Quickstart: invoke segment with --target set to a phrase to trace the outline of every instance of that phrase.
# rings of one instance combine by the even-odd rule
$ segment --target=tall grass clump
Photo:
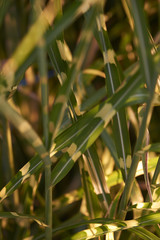
[[[0,4],[0,25],[1,29],[0,62],[0,182],[0,239],[30,240],[34,239],[76,239],[108,239],[112,240],[135,239],[156,240],[160,239],[160,175],[160,160],[159,156],[160,148],[159,126],[160,112],[160,51],[159,47],[160,37],[160,18],[159,14],[160,4],[157,0],[148,1],[134,0],[111,1],[87,0],[66,1],[56,0],[43,1],[33,0],[20,1],[2,0]]]

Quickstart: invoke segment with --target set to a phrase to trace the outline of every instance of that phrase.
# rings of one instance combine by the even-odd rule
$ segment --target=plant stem
[[[50,187],[51,183],[51,166],[50,159],[47,160],[50,160],[46,163],[45,164],[45,220],[47,221],[45,221],[48,226],[46,229],[45,234],[45,239],[47,240],[51,240],[52,238],[52,187]]]
[[[48,113],[48,88],[47,69],[47,61],[45,49],[45,43],[43,39],[39,42],[38,52],[39,68],[41,87],[41,93],[42,109],[43,129],[43,134],[44,138],[45,146],[48,151],[49,148],[49,135],[48,124],[49,120]],[[45,221],[48,226],[46,229],[45,235],[45,239],[50,240],[52,239],[52,195],[51,180],[51,161],[48,154],[48,157],[44,160],[45,170]]]

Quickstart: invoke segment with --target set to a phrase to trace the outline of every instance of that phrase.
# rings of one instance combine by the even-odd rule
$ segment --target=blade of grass
[[[43,162],[39,156],[37,154],[36,156],[32,158],[29,162],[22,167],[18,172],[9,182],[6,186],[4,186],[0,192],[0,202],[2,202],[5,198],[11,194],[20,186],[21,186],[22,182],[36,172],[43,166]],[[26,174],[23,174],[24,173]]]
[[[53,208],[54,211],[58,210],[62,210],[60,209],[62,208],[82,199],[84,195],[84,192],[82,188],[81,188],[74,190],[70,192],[64,194],[58,198],[54,200],[53,200],[52,204]]]
[[[75,2],[68,7],[63,15],[57,22],[54,26],[54,29],[49,28],[49,29],[45,35],[44,37],[46,41],[46,44],[47,46],[53,42],[61,32],[62,32],[76,20],[83,12],[88,11],[89,7],[89,3],[94,3],[94,1],[90,2],[89,0],[84,1],[82,0]],[[16,67],[18,68],[15,74],[15,82],[14,80],[15,85],[17,85],[21,79],[22,76],[28,67],[29,66],[32,64],[36,57],[36,51],[35,49],[29,54],[31,55],[27,56],[22,65]],[[5,79],[1,77],[2,78],[1,85],[5,85],[1,87],[3,88],[4,87],[5,89],[6,81]],[[45,17],[45,21],[47,21],[46,19]],[[11,91],[13,92],[13,88]],[[18,50],[19,49],[15,50],[18,51]],[[12,84],[10,87],[11,88]]]
[[[132,230],[133,228],[140,229],[141,229],[142,226],[146,226],[153,225],[159,223],[160,215],[159,213],[154,213],[132,220],[122,221],[110,219],[100,218],[89,220],[79,222],[75,223],[76,222],[69,224],[64,224],[58,227],[53,230],[53,233],[59,231],[64,231],[68,229],[72,229],[76,228],[80,226],[85,226],[85,228],[87,228],[86,225],[91,224],[95,224],[100,225],[100,227],[96,227],[92,229],[90,228],[89,228],[74,235],[71,239],[89,239],[93,238],[97,236],[104,235],[105,233],[118,231],[119,230],[126,230],[124,229]],[[154,234],[155,238],[157,240],[157,238]]]
[[[157,214],[158,213],[154,214],[151,214],[134,220],[122,221],[124,222],[120,221],[119,222],[112,220],[112,223],[106,224],[104,224],[98,227],[92,228],[91,227],[76,234],[70,239],[75,240],[91,239],[95,237],[102,236],[107,233],[111,232],[115,232],[121,230],[129,229],[130,230],[136,234],[142,237],[143,237],[143,239],[151,240],[152,239],[158,240],[159,238],[155,235],[147,230],[144,230],[144,232],[140,226],[145,226],[152,225],[156,223],[159,223],[159,213]]]
[[[151,54],[151,47],[150,40],[148,34],[146,19],[144,13],[144,12],[142,9],[142,3],[139,1],[127,0],[128,8],[130,8],[131,13],[134,21],[134,29],[138,38],[137,47],[140,59],[140,65],[142,72],[143,75],[146,80],[146,82],[147,86],[150,91],[151,95],[154,91],[157,78],[156,80],[155,76],[153,79],[154,71],[154,66]],[[138,43],[139,41],[139,45]]]
[[[6,86],[1,85],[1,93],[12,90],[12,88],[14,84],[14,77],[15,73],[19,67],[20,67],[31,52],[36,46],[48,27],[48,23],[45,19],[42,13],[38,18],[36,22],[32,25],[28,33],[24,38],[22,42],[21,42],[12,56],[4,65],[2,69],[2,75],[6,80]],[[52,22],[54,18],[54,16],[50,14],[50,12],[52,8],[52,1],[50,1],[47,5],[44,11],[44,12],[50,16],[50,22]]]
[[[120,183],[123,182],[122,175],[120,171],[119,170],[117,171],[113,171],[113,173],[111,175],[107,176],[106,177],[107,185],[110,187]],[[154,170],[158,162],[158,157],[151,159],[149,159],[148,164],[148,172],[150,172]],[[137,168],[136,177],[142,175],[143,175],[143,169],[142,162],[139,162],[139,164]]]
[[[29,123],[25,120],[24,120],[22,116],[17,113],[3,98],[2,96],[0,99],[0,112],[15,126],[22,135],[33,147],[39,155],[44,162],[46,162],[46,164],[50,164],[49,156],[41,140],[37,134],[32,128]],[[28,172],[30,167],[30,164],[26,164],[28,165],[24,165],[28,168],[22,168],[22,173],[21,171],[22,176],[26,177],[26,172]],[[4,196],[5,198],[6,190],[8,189],[4,188],[3,187],[3,191],[1,193],[1,202],[3,199]]]
[[[143,166],[144,172],[144,176],[147,192],[148,190],[148,194],[151,202],[153,201],[152,196],[150,184],[149,180],[148,171],[148,152],[145,152],[145,153],[141,155],[142,159]],[[138,109],[138,114],[140,125],[143,117],[143,113],[145,109],[144,109],[145,107],[144,106],[140,106]],[[145,137],[143,145],[144,147],[147,143],[148,146],[149,142],[149,132],[147,128],[146,130]]]
[[[133,205],[128,208],[128,212],[129,211],[133,209],[142,210],[144,209],[145,210],[156,211],[160,209],[160,203],[158,202],[145,202],[141,203],[138,203]]]
[[[150,144],[146,146],[142,149],[143,150],[139,152],[141,153],[146,152],[160,152],[160,143],[152,143],[154,144]]]
[[[138,139],[137,139],[134,151],[134,153],[132,163],[129,172],[125,187],[120,204],[119,213],[119,217],[123,219],[124,219],[125,215],[124,213],[122,217],[122,213],[124,209],[125,210],[129,199],[134,179],[137,167],[139,161],[139,157],[137,157],[136,152],[141,149],[143,143],[146,130],[150,121],[152,108],[152,104],[154,92],[154,90],[157,78],[157,74],[155,68],[154,66],[153,68],[153,62],[151,54],[151,47],[149,43],[146,26],[144,18],[144,14],[139,2],[137,1],[131,1],[133,0],[129,1],[131,2],[133,9],[134,9],[132,13],[135,20],[135,28],[139,28],[135,31],[137,31],[139,42],[139,49],[142,63],[141,61],[140,69],[141,68],[143,73],[147,74],[148,75],[144,77],[147,79],[147,83],[150,90],[150,97],[148,101],[147,100],[147,104],[142,121],[142,123],[140,127]],[[143,18],[141,23],[140,21],[139,23],[139,18]],[[145,63],[143,66],[143,61],[145,61]],[[147,46],[147,49],[144,47]],[[150,68],[150,71],[149,69],[145,68]],[[142,48],[142,53],[141,51]]]
[[[113,95],[118,87],[119,87],[122,80],[121,78],[119,66],[118,62],[117,62],[115,54],[111,46],[107,31],[105,24],[103,10],[102,8],[97,18],[97,26],[99,38],[99,41],[103,55],[104,62],[105,66],[104,66],[106,78],[106,84],[107,92],[109,97]],[[129,168],[131,163],[130,164],[131,157],[130,142],[127,125],[125,110],[121,108],[121,110],[117,112],[113,119],[113,128],[115,143],[120,163],[121,168],[125,179],[127,176],[127,168]]]
[[[155,167],[153,176],[151,180],[151,186],[157,185],[156,184],[156,182],[160,172],[160,158],[158,158],[158,161],[156,167]],[[147,194],[146,201],[148,201],[149,197]],[[151,188],[151,192],[153,193],[154,189]]]
[[[94,190],[98,197],[101,205],[101,207],[104,213],[108,210],[108,206],[110,205],[111,201],[109,190],[106,183],[103,169],[100,162],[96,151],[94,145],[92,145],[92,147],[88,149],[88,150],[86,153],[86,157],[84,157],[85,164],[87,168],[88,172],[91,177],[93,186],[94,186]]]
[[[112,201],[108,211],[106,215],[105,216],[107,219],[107,216],[111,219],[115,218],[118,205],[120,197],[122,193],[123,189],[123,188],[122,186]]]
[[[41,181],[41,176],[42,174],[38,172],[35,174],[31,175],[28,181],[24,183],[22,188],[23,188],[24,203],[24,207],[23,210],[25,213],[26,214],[33,214],[34,212],[34,204],[37,191],[37,189],[39,185],[40,179]]]
[[[91,218],[99,217],[101,215],[102,211],[100,207],[98,199],[96,193],[94,191],[93,184],[92,186],[92,181],[88,173],[88,170],[84,161],[85,160],[80,159],[80,164],[79,162],[81,177],[82,185],[84,190],[84,194],[88,215],[87,212],[85,212],[85,215],[87,215]],[[84,199],[81,200],[84,201]],[[83,208],[82,211],[84,211]],[[83,202],[82,203],[83,205]]]
[[[62,47],[64,44],[64,42],[62,42],[62,37],[59,41],[59,39],[54,42],[54,49],[57,49],[56,52],[58,56],[59,57],[55,57],[55,52],[51,51],[53,49],[50,49],[49,54],[51,58],[52,62],[57,73],[61,84],[64,82],[63,76],[65,75],[65,78],[70,79],[72,79],[72,76],[70,76],[70,73],[67,73],[66,68],[66,62],[63,60],[67,60],[67,55],[64,59],[65,47],[62,56],[62,49],[60,49],[60,46]],[[55,131],[53,136],[52,139],[54,139],[54,135],[56,135],[56,123],[54,119],[54,115],[58,121],[58,126],[60,126],[60,119],[62,119],[57,113],[55,116],[55,111],[53,106],[51,116],[53,112],[53,118],[51,118],[51,124],[54,124],[54,131]],[[82,50],[82,46],[79,45],[84,44],[83,41],[84,41],[83,38],[86,38],[86,34],[85,34],[80,41],[78,48],[79,46],[79,48],[76,53],[76,55],[74,58],[79,59],[80,59],[81,63],[82,61],[80,53],[84,54],[84,51]],[[73,110],[73,105],[74,107],[75,103],[73,103],[73,99],[74,98],[70,99],[68,104],[72,110],[73,115],[75,120],[77,120],[77,118],[74,108]],[[87,14],[89,15],[87,21],[91,21],[92,19],[92,15],[95,14],[91,12],[91,9],[90,12]],[[85,33],[90,30],[91,32],[91,26],[88,25],[84,31]],[[101,194],[105,197],[105,193],[101,193],[105,190],[102,187],[104,185],[100,184],[101,185],[102,191],[99,192],[99,194]],[[66,83],[65,81],[65,91],[67,92],[67,85],[69,89],[69,85],[73,83]],[[77,69],[77,65],[79,65],[79,63],[77,60],[75,65],[72,67]],[[94,163],[93,162],[92,159],[94,156],[91,159],[91,155],[89,151],[88,153],[90,156],[90,162]],[[97,184],[100,183],[100,178],[96,178],[97,180]],[[65,100],[62,106],[62,110],[65,103]],[[53,130],[51,127],[51,132],[53,132]],[[92,176],[93,179],[93,176],[96,172],[94,172],[94,173]],[[76,79],[75,75],[73,79]],[[61,111],[58,113],[62,114]],[[94,165],[95,164],[92,164],[92,168]],[[59,45],[60,43],[61,40],[61,44],[62,45]],[[74,68],[73,70],[73,75],[74,73]],[[65,92],[62,94],[65,95]],[[74,97],[73,93],[72,96],[73,97]],[[74,61],[74,59],[73,58],[73,63]],[[59,43],[58,45],[57,41]],[[58,46],[58,50],[57,47],[57,45]],[[78,74],[78,73],[79,72],[75,73]],[[61,95],[61,94],[62,93],[58,94]],[[58,63],[57,61],[58,58]],[[63,55],[63,59],[62,57]]]
[[[101,133],[105,127],[115,114],[119,107],[121,107],[130,93],[139,86],[140,82],[140,78],[137,78],[137,81],[133,80],[133,78],[131,82],[127,82],[117,93],[115,93],[111,99],[105,103],[101,105],[99,112],[95,115],[94,119],[89,123],[90,127],[85,129],[81,132],[80,136],[76,137],[75,140],[68,149],[60,161],[54,169],[52,173],[52,180],[53,180],[52,184],[54,185],[62,179],[70,170],[73,167],[74,163],[78,158],[83,153],[88,149]]]
[[[133,232],[135,229],[135,233],[139,236],[140,236],[140,231],[142,230],[142,234],[141,236],[143,236],[143,232],[146,233],[148,232],[148,236],[152,236],[154,240],[158,240],[159,238],[145,229],[144,232],[142,226],[144,225],[146,226],[158,223],[159,219],[159,217],[156,212],[155,214],[150,214],[146,222],[145,216],[143,220],[143,218],[139,218],[135,220],[121,221],[117,220],[100,218],[89,220],[82,220],[81,222],[76,220],[71,222],[65,223],[58,227],[53,230],[53,234],[59,231],[64,231],[75,228],[85,226],[86,230],[80,232],[80,234],[78,233],[74,235],[71,239],[77,239],[75,240],[81,239],[89,239],[95,237],[95,235],[98,236],[102,235],[103,236],[106,232],[109,233],[114,232],[120,230],[118,229],[124,230],[126,229]],[[87,226],[90,224],[96,224],[101,226],[98,228],[92,228],[94,229],[88,228],[87,230]],[[44,235],[41,234],[40,236],[32,239],[37,240],[43,239]],[[146,240],[151,240],[151,237]],[[88,238],[87,237],[88,234]]]
[[[3,145],[5,145],[3,149],[2,156],[2,161],[4,165],[3,171],[5,172],[5,182],[7,182],[14,176],[15,172],[14,160],[13,156],[12,139],[10,125],[8,121],[3,116],[3,123],[4,121],[3,129],[4,133],[3,137],[4,137]],[[15,191],[13,197],[13,202],[15,207],[18,206],[19,202],[19,198],[18,191]]]
[[[114,160],[117,167],[120,168],[119,161],[115,145],[113,140],[106,130],[105,128],[103,132],[102,131],[101,137],[103,140],[105,144],[108,148]]]
[[[2,117],[3,134],[2,151],[2,166],[4,173],[5,171],[4,181],[5,183],[9,181],[9,178],[10,180],[13,172],[13,152],[11,148],[9,146],[10,144],[12,148],[11,142],[9,142],[8,135],[9,128],[9,124],[8,120],[6,120],[2,115],[1,119]]]
[[[15,212],[0,212],[0,219],[7,218],[7,219],[12,218],[17,219],[15,218],[20,219],[27,219],[35,221],[41,226],[43,227],[47,227],[47,225],[45,223],[44,224],[42,220],[36,217],[29,215],[22,214]]]
[[[85,57],[92,35],[92,29],[94,25],[94,17],[96,13],[96,6],[95,6],[91,9],[90,14],[90,16],[86,22],[86,23],[83,29],[80,41],[76,49],[75,54],[73,58],[73,63],[71,68],[68,74],[66,81],[64,82],[57,95],[55,101],[52,111],[53,115],[51,118],[53,123],[51,127],[50,126],[50,130],[53,134],[52,135],[52,148],[50,149],[54,148],[54,139],[56,135],[62,121],[67,100],[68,100],[71,89],[71,87],[79,72]],[[86,35],[86,31],[87,33],[87,38]]]
[[[143,202],[144,200],[144,199],[141,188],[140,188],[139,184],[136,180],[135,178],[135,180],[132,188],[131,197],[131,203],[134,204],[138,202],[139,203]],[[142,216],[141,212],[138,212],[133,210],[133,218],[136,218]]]
[[[138,164],[139,160],[139,156],[136,155],[136,152],[140,150],[142,146],[145,133],[147,123],[149,123],[151,111],[151,103],[152,102],[148,101],[142,122],[140,129],[138,138],[136,143],[133,157],[131,167],[129,171],[129,172],[126,183],[124,191],[122,195],[122,199],[120,203],[119,214],[120,219],[124,219],[125,215],[123,213],[123,216],[121,215],[123,210],[125,210],[126,207],[129,199],[132,187],[133,182],[135,177],[136,171]]]
[[[72,59],[72,58],[69,54],[69,59],[67,55],[65,55],[65,47],[64,43],[63,36],[59,36],[61,37],[54,41],[52,45],[53,47],[49,49],[49,55],[51,59],[52,63],[57,74],[59,80],[61,84],[65,81],[64,76],[66,79],[70,77],[68,71],[67,73],[68,66],[67,59],[68,61]],[[69,109],[71,112],[70,116],[72,117],[70,118],[74,118],[74,121],[77,121],[76,110],[78,110],[78,116],[80,111],[78,109],[78,105],[74,110],[73,106],[77,105],[76,100],[73,93],[71,92],[72,96],[71,94],[69,101],[68,102]],[[104,181],[104,184],[100,184],[100,187],[98,187],[99,191],[100,192],[96,194],[101,194],[104,196],[107,194],[104,192],[104,188],[102,188],[102,186],[107,184]],[[92,156],[92,158],[90,153],[88,149],[88,155],[90,156],[89,160],[84,162],[91,162],[93,167],[94,167],[94,161],[91,159],[94,158],[95,155]],[[101,181],[99,177],[98,179],[97,176],[101,177],[99,176],[101,175],[96,175],[97,182],[96,184],[98,185]],[[95,178],[93,177],[96,173],[96,172],[95,170],[94,173],[91,178]],[[50,123],[53,124],[54,122],[52,118]],[[54,107],[52,110],[54,116]],[[102,205],[104,205],[104,202],[107,200],[104,198],[105,201],[104,201]],[[62,51],[63,49],[63,53],[62,55]],[[77,59],[79,58],[78,56]],[[58,115],[57,118],[58,120]],[[54,52],[53,50],[54,48]]]
[[[41,159],[37,156],[34,158],[25,165],[6,186],[1,191],[1,197],[3,194],[4,198],[9,194],[11,194],[14,190],[18,188],[19,184],[26,178],[37,171],[42,167],[43,163]],[[62,149],[67,146],[73,142],[73,140],[70,136],[74,137],[77,133],[78,130],[80,133],[79,126],[79,124],[83,131],[83,127],[88,126],[85,124],[89,122],[87,121],[91,121],[92,117],[94,117],[97,112],[98,112],[99,106],[98,106],[86,114],[84,115],[86,116],[78,120],[79,121],[66,131],[68,135],[70,133],[71,135],[66,136],[66,140],[65,138],[62,138],[63,134],[57,137],[56,145],[56,149],[58,150]],[[129,82],[132,81],[133,86],[134,84],[134,83],[138,82],[141,78],[140,79],[137,72],[135,76],[134,74],[130,80],[128,79],[127,78],[128,86],[130,86]],[[117,93],[117,99],[120,99],[121,101],[121,94]],[[26,171],[26,173],[23,177],[22,172]],[[52,156],[55,154],[51,152],[50,155]],[[66,141],[67,142],[66,145],[64,143],[64,145],[62,144]],[[127,86],[126,89],[124,91],[125,93],[127,90]],[[138,85],[139,87],[140,83],[140,81]],[[122,89],[122,93],[123,95],[123,90]],[[130,95],[130,91],[129,94],[127,95]],[[28,169],[27,171],[25,170]],[[135,78],[135,82],[134,80]],[[80,123],[81,121],[81,125]],[[68,140],[69,138],[69,142]]]
[[[1,199],[1,201],[11,194],[19,187],[24,180],[39,170],[43,166],[43,162],[42,161],[38,155],[37,155],[33,158],[21,169],[19,171],[11,180],[0,192],[0,196],[4,195],[3,196],[3,199]],[[122,175],[120,171],[114,171],[111,175],[107,176],[106,177],[107,186],[110,187],[111,187],[118,184],[123,182],[123,180]],[[150,172],[154,170],[158,162],[158,158],[152,158],[154,159],[149,159],[148,167],[148,171]],[[138,167],[138,171],[136,172],[136,176],[139,176],[143,174],[143,171],[141,162],[140,162]],[[28,170],[24,176],[21,173],[25,171],[22,169],[28,169]],[[5,196],[3,193],[5,190]]]
[[[1,78],[0,85],[0,93],[12,92],[16,89],[17,85],[17,81],[19,78],[15,80],[15,72],[19,71],[19,68],[24,69],[23,62],[27,61],[26,66],[30,64],[33,60],[36,52],[32,53],[38,42],[44,34],[48,28],[50,23],[52,22],[54,17],[51,10],[52,8],[52,1],[49,1],[46,7],[35,23],[31,27],[28,33],[17,48],[11,58],[7,60],[2,69],[0,77]],[[53,31],[48,30],[45,36],[46,42],[47,45],[51,43],[57,36],[77,18],[84,12],[89,9],[89,4],[93,5],[95,1],[86,0],[86,1],[81,0],[73,3],[68,9],[63,16],[54,27]],[[43,14],[49,17],[47,22]],[[22,76],[19,72],[17,76]],[[30,57],[31,52],[32,56]],[[41,26],[41,28],[38,27]]]
[[[94,95],[93,95],[83,102],[82,103],[80,107],[80,111],[84,112],[87,111],[93,107],[101,101],[106,97],[106,91],[105,87],[103,87],[96,91],[95,91]],[[149,96],[148,90],[145,88],[139,88],[141,89],[137,89],[137,91],[131,96],[129,98],[126,102],[125,107],[127,106],[131,106],[137,104],[145,103],[147,100]],[[155,101],[155,104],[158,104],[159,100],[159,96],[157,94],[157,101]]]
[[[157,236],[146,229],[141,227],[137,227],[139,228],[130,229],[128,230],[134,233],[142,239],[147,240],[157,240],[160,238],[158,237]]]

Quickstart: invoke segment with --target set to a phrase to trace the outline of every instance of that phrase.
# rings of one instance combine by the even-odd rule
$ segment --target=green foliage
[[[124,239],[126,234],[128,239],[159,239],[160,235],[159,225],[160,221],[160,180],[159,172],[160,160],[159,155],[160,149],[159,126],[160,87],[159,80],[160,68],[159,29],[157,25],[158,19],[158,1],[143,1],[134,0],[110,1],[88,0],[66,1],[57,0],[51,1],[9,1],[1,0],[0,7],[1,44],[0,49],[1,56],[0,73],[0,153],[0,219],[1,223],[0,234],[0,239],[97,239]]]

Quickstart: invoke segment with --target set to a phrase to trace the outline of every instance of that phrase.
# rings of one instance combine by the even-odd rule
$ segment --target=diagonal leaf
[[[48,154],[40,138],[37,134],[33,129],[29,123],[8,104],[7,101],[4,100],[3,97],[0,97],[0,112],[12,123],[25,138],[33,147],[44,161],[46,160],[47,162]]]
[[[35,156],[26,164],[21,168],[18,172],[9,182],[5,187],[4,186],[0,192],[0,202],[2,202],[5,198],[11,194],[20,186],[21,186],[22,182],[36,172],[43,166],[43,162],[39,156]]]
[[[21,42],[11,58],[5,63],[2,69],[2,79],[6,79],[6,87],[5,85],[1,85],[0,92],[2,93],[6,91],[11,91],[14,84],[14,77],[15,73],[17,70],[23,63],[28,56],[36,46],[48,27],[48,23],[45,19],[42,13],[40,15],[35,23],[33,24],[28,33],[24,38],[22,42]],[[51,8],[52,10],[52,4],[50,0],[49,2],[45,9],[46,14],[49,14],[50,10]],[[55,15],[50,15],[50,22],[53,22],[54,16]]]
[[[133,209],[142,210],[144,209],[145,210],[156,211],[160,209],[160,202],[144,202],[142,203],[138,203],[133,205],[128,208],[128,212],[129,211]]]
[[[74,235],[71,239],[81,240],[86,239],[91,239],[95,237],[101,236],[109,232],[115,232],[121,230],[130,229],[136,234],[140,235],[140,230],[142,229],[138,227],[152,225],[159,223],[160,219],[160,214],[158,213],[154,213],[156,214],[150,214],[134,220],[122,221],[120,221],[112,220],[112,223],[104,224],[98,227],[93,228],[89,228],[78,233]],[[153,239],[158,240],[159,238],[153,234],[149,234],[149,238],[144,238],[145,234],[149,231],[142,230],[141,236],[143,236],[143,239],[151,239],[151,235],[153,238]],[[136,229],[134,232],[133,228],[137,228]]]
[[[94,26],[94,17],[96,13],[96,4],[91,10],[89,16],[83,29],[80,41],[76,49],[75,54],[73,58],[73,63],[65,81],[59,91],[56,97],[54,105],[52,111],[53,115],[51,115],[51,120],[53,123],[51,127],[50,128],[50,132],[52,132],[53,133],[52,138],[52,144],[53,146],[54,139],[57,134],[57,132],[59,128],[63,118],[65,107],[66,109],[66,103],[68,100],[71,89],[72,86],[79,72],[85,57],[92,35],[92,29]],[[86,31],[87,33],[87,38],[86,35]]]
[[[60,209],[62,208],[77,201],[81,200],[84,194],[84,192],[82,188],[79,188],[79,189],[71,191],[71,192],[63,194],[62,196],[54,200],[53,200],[52,204],[53,208],[54,211],[58,210],[62,210]]]
[[[0,196],[4,195],[3,196],[3,200],[4,199],[11,194],[20,186],[23,181],[39,170],[43,166],[43,162],[37,154],[35,157],[34,157],[21,169],[19,171],[11,180],[0,192]],[[112,174],[106,177],[107,186],[110,187],[118,184],[123,182],[123,180],[122,175],[120,171],[114,171]],[[152,158],[154,159],[149,159],[148,167],[148,171],[150,172],[154,170],[158,161],[158,158]],[[136,176],[142,175],[143,174],[143,170],[141,162],[140,161],[138,168]],[[24,176],[21,174],[26,170],[24,169],[28,169],[28,170]],[[3,193],[5,190],[5,194]]]
[[[36,222],[41,226],[43,227],[47,227],[47,225],[39,218],[29,215],[22,214],[15,212],[0,212],[0,219],[7,218],[7,219],[11,218],[16,219],[25,219],[32,220]]]
[[[160,143],[152,143],[154,144],[150,144],[146,146],[142,149],[142,153],[145,152],[149,152],[147,151],[152,152],[160,152]],[[141,151],[140,152],[141,154]]]
[[[52,173],[52,184],[54,185],[62,179],[70,170],[73,167],[74,163],[81,155],[83,153],[88,149],[101,133],[105,127],[115,114],[117,110],[121,107],[128,97],[140,84],[140,78],[136,78],[138,79],[136,81],[131,78],[129,82],[128,82],[116,93],[113,96],[110,100],[100,105],[100,109],[93,119],[90,123],[90,128],[86,127],[81,133],[70,146],[58,164],[57,164]]]
[[[106,177],[107,185],[110,187],[123,182],[122,174],[121,174],[120,170],[116,170],[118,171],[113,171],[113,173],[111,175],[107,176]],[[152,158],[154,159],[149,159],[148,164],[148,172],[149,172],[153,171],[158,163],[158,158]],[[137,168],[136,177],[142,175],[143,175],[143,169],[142,162],[139,162],[139,164]]]
[[[98,106],[86,114],[85,115],[85,116],[80,118],[76,124],[73,124],[73,126],[65,131],[65,136],[63,139],[63,134],[61,134],[57,137],[55,141],[56,143],[56,148],[58,151],[64,148],[64,147],[68,147],[74,140],[73,141],[72,137],[75,138],[76,134],[85,128],[90,120],[94,117],[97,112],[99,108],[99,106]],[[25,179],[29,177],[29,176],[37,171],[42,167],[43,163],[43,161],[37,156],[34,158],[25,165],[6,186],[6,190],[5,188],[1,190],[0,195],[6,196],[10,194],[16,189],[17,189],[21,182],[22,181],[24,180],[24,176],[25,176]],[[138,74],[136,73],[137,74],[132,76],[135,81],[137,81]],[[54,152],[51,152],[51,158],[54,154]],[[26,174],[23,176],[22,172],[24,172],[25,170]],[[130,81],[128,77],[127,82],[129,82]],[[69,138],[69,142],[68,140]],[[5,191],[5,195],[4,193]]]
[[[50,9],[52,9],[52,1],[49,1],[47,6],[37,20],[31,27],[28,33],[22,41],[16,50],[11,58],[7,60],[2,69],[0,77],[1,78],[0,85],[0,92],[3,93],[10,92],[14,92],[17,87],[18,82],[26,69],[32,62],[35,58],[36,54],[36,51],[32,52],[36,46],[36,45],[41,38],[49,27],[49,22],[51,23],[53,20],[53,14],[47,14],[51,17],[47,21],[43,14],[50,13]],[[89,9],[90,5],[94,4],[97,0],[92,1],[90,0],[85,1],[81,0],[73,3],[65,12],[62,18],[58,21],[53,30],[48,30],[45,37],[46,45],[50,44],[58,35],[81,15],[81,14]],[[17,76],[15,80],[15,74],[17,71]],[[38,27],[41,26],[41,28]]]
[[[158,237],[154,234],[146,229],[141,227],[137,227],[139,228],[130,229],[128,230],[134,233],[142,239],[147,240],[157,240],[160,238]]]
[[[72,59],[68,59],[67,52],[65,56],[65,50],[66,50],[62,36],[60,39],[56,40],[57,41],[53,43],[53,49],[51,48],[49,52],[50,57],[57,74],[58,77],[61,84],[65,81],[67,81],[66,85],[64,85],[69,87],[70,85],[68,80],[72,78],[72,76],[70,76],[70,72],[67,72],[66,68],[68,68],[66,61],[68,61]],[[84,56],[84,51],[82,51],[82,44],[86,44],[83,38],[86,39],[86,32],[92,31],[91,30],[91,26],[88,25],[88,29],[87,26],[84,30],[84,36],[82,35],[82,39],[79,44],[75,54],[76,64],[73,64],[73,67],[77,70],[77,65],[80,65],[79,60],[82,61],[82,52]],[[53,107],[51,114],[51,120],[50,124],[54,126],[54,131],[56,131],[56,124],[55,119],[56,117],[58,121],[58,125],[60,125],[60,119],[59,115],[63,113],[61,111],[59,107],[59,114],[57,114],[55,114],[55,108]],[[68,102],[68,106],[69,106],[71,110],[75,120],[77,120],[76,112],[75,112],[78,107],[74,110],[73,107],[76,103],[75,102],[73,93],[71,93],[72,95]],[[92,171],[93,170],[91,170],[93,167],[95,169],[94,164],[92,159],[94,158],[95,154],[91,156],[91,154],[89,150],[87,154],[91,157],[87,157],[87,159],[89,158],[90,160],[86,161],[86,163],[89,161],[92,163],[92,167],[90,170],[90,176]],[[104,191],[104,189],[103,185],[105,186],[106,185],[105,181],[102,185],[101,183],[99,189],[98,187],[99,192],[96,192],[103,195],[104,196],[106,195]],[[88,17],[86,21],[87,22],[89,23],[90,19],[93,21],[95,19],[91,16],[94,16],[94,13],[91,12],[91,9],[89,13],[88,12]],[[102,181],[100,181],[100,176],[97,178],[98,174],[96,174],[96,169],[93,173],[91,178],[94,178],[94,175],[96,175],[96,184],[98,184]],[[64,106],[65,102],[64,100],[62,107],[61,105],[61,109],[63,109],[63,104]],[[104,200],[103,205],[105,201],[106,203],[106,197],[104,197]],[[53,130],[51,127],[51,131],[53,135]],[[63,137],[64,139],[64,133],[61,139],[61,142]],[[63,88],[67,91],[67,87]],[[72,68],[71,72],[72,70],[74,75],[74,71]],[[67,79],[64,79],[64,75],[65,77]],[[53,137],[56,134],[54,133]],[[88,42],[89,44],[89,40],[87,40]],[[65,96],[65,92],[63,93]],[[96,187],[95,183],[94,186]],[[63,55],[62,53],[63,50]],[[73,61],[74,63],[74,58]],[[79,115],[79,110],[78,113]],[[77,132],[77,127],[76,130]]]
[[[32,128],[29,123],[25,120],[24,120],[22,116],[17,113],[3,98],[2,96],[0,99],[0,112],[17,128],[22,135],[33,147],[39,155],[42,160],[46,163],[48,163],[50,162],[48,153],[47,153],[46,149],[43,144],[41,140],[37,134]],[[23,176],[23,180],[26,178],[30,168],[30,163],[28,163],[22,168],[20,172],[21,176]],[[1,192],[1,201],[5,198],[7,189],[4,187]],[[19,183],[20,182],[16,183],[19,184]]]

